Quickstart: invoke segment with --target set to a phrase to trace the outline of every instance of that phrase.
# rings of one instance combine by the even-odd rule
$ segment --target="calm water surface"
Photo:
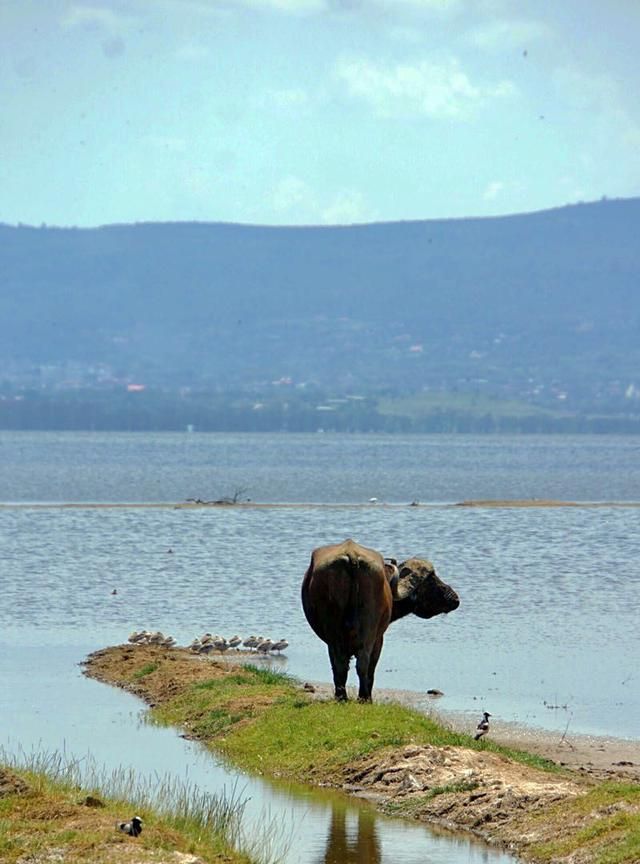
[[[373,497],[389,502],[432,501],[457,501],[472,498],[548,498],[594,501],[640,500],[640,436],[404,436],[313,434],[305,435],[269,434],[17,433],[0,431],[0,501],[180,501],[186,498],[217,499],[242,488],[256,502],[361,502]]]
[[[163,629],[184,643],[204,631],[288,637],[287,658],[271,662],[303,680],[330,680],[326,647],[313,636],[301,612],[298,587],[314,546],[351,536],[392,556],[428,556],[462,597],[458,611],[426,622],[410,617],[395,623],[388,633],[376,680],[377,687],[409,689],[423,695],[430,686],[445,691],[438,708],[468,713],[471,729],[485,707],[499,723],[515,721],[554,730],[638,738],[640,711],[638,677],[640,592],[638,510],[631,507],[525,509],[406,506],[407,501],[438,502],[478,498],[550,497],[583,501],[638,501],[640,442],[635,438],[483,438],[348,436],[81,435],[0,433],[0,500],[7,502],[181,501],[188,497],[217,498],[244,487],[253,500],[343,504],[289,508],[109,509],[8,506],[0,508],[1,674],[0,744],[91,753],[108,765],[131,764],[139,771],[185,774],[205,788],[221,788],[236,777],[173,732],[138,723],[139,704],[132,697],[82,678],[76,664],[90,651],[124,640],[133,628]],[[368,809],[246,778],[251,819],[268,807],[292,820],[301,861],[396,861],[471,862],[502,859],[467,843],[432,837],[421,827],[380,819]],[[343,506],[375,496],[376,506]]]

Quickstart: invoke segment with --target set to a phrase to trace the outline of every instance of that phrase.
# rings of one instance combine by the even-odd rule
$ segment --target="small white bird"
[[[489,719],[487,719],[493,715],[485,711],[483,713],[483,717],[476,727],[476,733],[474,736],[474,740],[478,740],[488,733],[489,729]]]
[[[273,643],[270,639],[265,639],[259,643],[256,647],[256,649],[259,653],[266,654],[272,649]]]
[[[142,819],[138,816],[134,816],[130,821],[126,822],[116,823],[119,830],[131,836],[136,837],[140,835],[142,831]]]
[[[230,647],[225,637],[214,637],[213,644],[216,650],[222,653],[226,651]]]

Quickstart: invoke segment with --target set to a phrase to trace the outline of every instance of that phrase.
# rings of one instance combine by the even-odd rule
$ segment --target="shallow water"
[[[170,730],[151,728],[139,721],[140,704],[133,697],[83,678],[76,664],[90,651],[125,640],[132,628],[163,629],[184,644],[203,631],[289,638],[288,655],[267,662],[304,680],[330,680],[325,646],[312,634],[302,614],[298,590],[313,547],[350,536],[400,559],[416,554],[433,559],[440,575],[460,593],[461,607],[449,616],[423,621],[410,617],[395,623],[387,634],[375,686],[424,692],[433,686],[445,692],[437,708],[468,714],[471,730],[485,708],[500,722],[515,721],[552,730],[640,738],[640,691],[638,677],[640,592],[638,510],[630,507],[515,509],[405,506],[411,500],[432,502],[482,498],[556,498],[587,501],[639,500],[640,441],[636,438],[471,439],[462,437],[113,435],[0,433],[0,501],[181,501],[188,497],[217,498],[244,487],[254,500],[336,503],[380,501],[376,506],[299,506],[295,508],[124,509],[1,507],[0,610],[0,744],[90,753],[108,766],[131,765],[143,773],[171,771],[211,790],[232,784],[235,774]],[[285,818],[294,836],[290,861],[471,862],[510,860],[464,840],[433,838],[423,827],[379,818],[368,807],[345,804],[342,798],[245,779],[249,819],[260,820],[266,807]]]

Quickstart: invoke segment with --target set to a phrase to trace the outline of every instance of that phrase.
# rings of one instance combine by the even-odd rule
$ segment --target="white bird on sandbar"
[[[272,644],[271,650],[279,653],[287,648],[290,645],[286,639],[281,639]]]
[[[256,649],[259,653],[266,654],[271,650],[273,643],[270,639],[264,639],[257,645]]]

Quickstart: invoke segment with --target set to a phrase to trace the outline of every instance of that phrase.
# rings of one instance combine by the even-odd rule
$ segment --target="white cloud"
[[[274,209],[278,212],[285,213],[303,206],[306,208],[310,206],[315,209],[315,201],[311,191],[306,183],[300,178],[290,175],[281,180],[273,190],[272,199]]]
[[[483,199],[487,201],[494,200],[498,197],[505,188],[504,182],[500,181],[491,181],[487,186],[483,194]]]
[[[330,225],[363,223],[371,221],[376,217],[369,210],[362,194],[355,189],[344,189],[337,192],[332,199],[327,196],[318,195],[307,182],[294,175],[288,175],[280,180],[272,190],[271,200],[274,211],[293,223],[322,224]]]
[[[337,63],[335,70],[336,77],[346,85],[348,95],[369,104],[378,115],[386,117],[411,116],[427,116],[435,118],[464,119],[483,104],[496,98],[509,97],[515,93],[515,87],[510,81],[504,80],[492,85],[482,85],[474,84],[455,59],[440,63],[425,61],[413,64],[401,64],[391,67],[377,65],[366,59],[356,60],[343,59]]]
[[[323,209],[321,213],[321,219],[324,224],[350,224],[361,223],[372,220],[371,214],[367,212],[363,196],[360,192],[353,190],[343,190],[336,197],[333,202]]]

